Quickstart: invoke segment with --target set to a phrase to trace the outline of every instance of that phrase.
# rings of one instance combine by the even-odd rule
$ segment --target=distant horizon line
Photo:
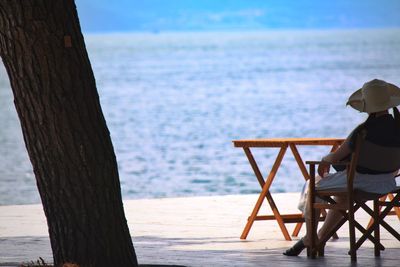
[[[133,34],[137,33],[144,34],[154,34],[154,35],[166,33],[202,33],[223,32],[227,33],[242,32],[279,32],[308,31],[328,31],[357,31],[380,30],[400,30],[400,26],[381,27],[356,27],[352,28],[334,27],[308,28],[244,28],[239,28],[203,29],[186,29],[178,30],[180,29],[160,30],[133,30],[103,31],[88,31],[82,30],[83,34],[97,35],[98,34]]]

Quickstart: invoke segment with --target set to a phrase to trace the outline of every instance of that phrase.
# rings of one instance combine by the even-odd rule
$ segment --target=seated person
[[[400,88],[384,81],[375,79],[369,82],[365,83],[363,87],[351,95],[347,104],[359,111],[368,113],[369,115],[366,121],[354,129],[341,146],[335,151],[323,157],[322,162],[318,167],[318,171],[319,177],[316,177],[316,190],[322,190],[340,188],[347,188],[347,174],[345,169],[332,174],[328,174],[330,165],[348,158],[355,149],[355,140],[359,132],[363,130],[366,134],[365,139],[361,147],[359,159],[354,180],[354,189],[376,194],[384,195],[395,189],[396,185],[395,176],[399,168],[400,158],[400,115],[396,106],[400,105]],[[334,227],[337,221],[341,219],[342,215],[339,211],[331,209],[328,212],[323,225],[318,233],[318,238],[322,237]],[[291,248],[282,253],[288,256],[296,256],[311,243],[306,236],[301,239]],[[311,231],[311,218],[307,215],[311,213],[307,210],[305,217],[307,232]],[[336,203],[346,203],[346,197],[335,197]],[[394,117],[387,111],[392,107]],[[308,209],[308,203],[304,206]],[[319,217],[319,212],[315,215]]]

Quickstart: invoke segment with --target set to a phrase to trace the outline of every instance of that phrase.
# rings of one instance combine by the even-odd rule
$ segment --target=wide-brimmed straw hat
[[[349,105],[360,112],[373,113],[386,110],[400,105],[400,88],[393,84],[386,82],[382,80],[375,79],[364,84],[362,88],[353,93],[350,97],[346,105]]]

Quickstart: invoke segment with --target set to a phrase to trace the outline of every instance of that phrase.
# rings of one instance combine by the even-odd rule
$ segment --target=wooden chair
[[[343,224],[347,221],[349,222],[350,249],[349,253],[353,262],[357,260],[356,251],[364,242],[367,239],[371,240],[374,245],[375,256],[380,256],[380,251],[384,250],[384,246],[380,243],[380,226],[382,226],[400,241],[400,234],[384,221],[386,215],[395,207],[399,207],[400,197],[400,187],[391,193],[394,197],[386,201],[380,201],[381,195],[355,190],[353,184],[356,168],[360,160],[360,154],[364,140],[365,133],[361,133],[357,136],[355,150],[352,154],[350,162],[345,162],[339,163],[347,166],[347,188],[338,190],[316,190],[315,185],[315,172],[316,166],[320,164],[320,161],[306,161],[310,168],[310,183],[309,189],[310,199],[309,206],[311,221],[311,233],[308,233],[312,244],[306,253],[314,259],[318,253],[319,257],[324,255],[324,245]],[[317,241],[317,231],[315,214],[317,209],[335,209],[340,211],[343,215],[342,219],[338,221],[335,227],[328,233]],[[354,215],[356,211],[362,207],[373,219],[373,223],[366,229],[359,223],[355,220]],[[340,196],[347,197],[347,202],[345,205],[336,203],[333,197]],[[356,241],[355,229],[358,229],[363,235]],[[365,203],[371,199],[373,202],[373,209],[369,208]],[[316,203],[316,197],[323,199],[327,203]],[[385,206],[384,210],[380,212],[380,206]]]

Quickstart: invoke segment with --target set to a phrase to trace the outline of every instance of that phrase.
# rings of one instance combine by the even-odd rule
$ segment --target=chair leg
[[[376,225],[379,224],[378,227],[382,226],[384,228],[390,233],[397,239],[400,241],[400,234],[387,223],[383,220],[389,213],[393,207],[394,205],[390,203],[388,203],[388,204],[380,213],[374,214],[374,210],[371,210],[368,206],[364,205],[362,207],[373,219],[376,215],[378,217],[377,218],[373,223],[371,227],[367,229],[366,234],[364,232],[364,235],[357,241],[357,245],[356,248],[360,247],[363,242],[374,232]],[[384,248],[380,242],[376,242],[375,236],[373,239],[374,241],[370,240],[374,243],[379,243],[378,246],[381,246],[380,250],[384,250]],[[397,200],[396,198],[395,202],[399,200],[396,195]],[[400,199],[400,194],[399,197]]]
[[[315,219],[314,220],[315,214],[315,209],[313,208],[311,208],[311,225],[310,241],[311,241],[310,247],[308,255],[310,257],[313,259],[316,258],[317,250],[317,241],[316,243],[317,236],[317,232],[316,227],[317,227]]]
[[[308,200],[308,209],[310,212],[310,227],[311,233],[309,233],[310,241],[310,245],[309,256],[313,259],[317,258],[316,257],[317,251],[317,241],[316,243],[317,235],[317,222],[315,217],[316,215],[316,211],[314,207],[315,197],[315,165],[310,165],[310,178]]]
[[[360,224],[356,221],[354,221],[354,224],[357,230],[358,230],[364,235],[374,244],[381,250],[383,250],[385,249],[383,245],[381,244],[379,240],[376,240],[374,236],[372,234],[372,230],[371,233],[368,233],[368,230],[366,229]],[[357,250],[359,248],[358,241],[356,243],[355,250]],[[373,227],[375,227],[374,223],[373,226]],[[373,216],[372,217],[373,219]]]
[[[317,253],[319,257],[324,257],[324,254],[325,246],[320,247],[322,246],[321,245],[322,245],[324,244],[320,244],[320,245],[318,248],[318,252]]]
[[[355,230],[354,219],[354,213],[352,205],[349,209],[348,213],[349,227],[350,246],[350,253],[352,263],[357,261],[356,250]]]
[[[378,245],[380,242],[380,234],[379,223],[375,223],[374,226],[374,238],[375,236],[374,249],[375,257],[379,257],[380,256],[380,252],[381,250]],[[373,203],[374,210],[374,214],[373,218],[374,222],[378,222],[379,218],[380,209],[379,204],[379,200],[374,200]]]

